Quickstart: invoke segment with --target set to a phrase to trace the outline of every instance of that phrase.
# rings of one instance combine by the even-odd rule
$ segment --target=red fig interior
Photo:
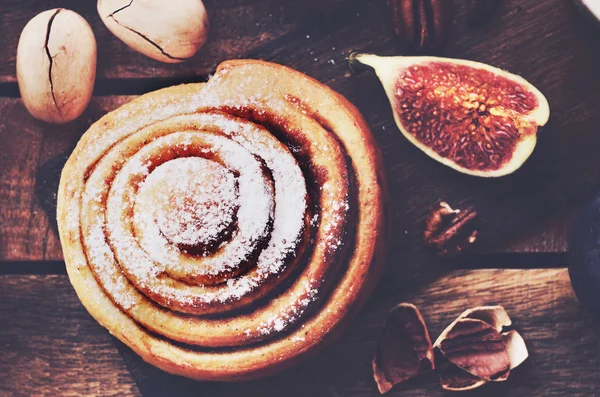
[[[443,62],[432,62],[410,67],[400,73],[395,84],[395,97],[399,117],[406,130],[420,142],[433,150],[439,155],[449,159],[461,166],[469,169],[482,171],[497,170],[511,159],[517,144],[524,136],[537,133],[537,125],[530,123],[520,123],[518,117],[534,110],[539,105],[536,96],[527,90],[523,85],[485,70]]]

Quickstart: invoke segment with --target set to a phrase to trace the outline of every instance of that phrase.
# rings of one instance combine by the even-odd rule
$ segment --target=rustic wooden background
[[[377,396],[369,365],[377,336],[389,308],[401,301],[412,301],[421,308],[434,336],[467,307],[489,303],[504,304],[529,345],[531,358],[504,383],[486,386],[467,395],[572,396],[600,395],[600,323],[580,307],[571,290],[565,263],[568,231],[581,200],[600,184],[600,127],[600,30],[580,15],[570,0],[504,0],[492,19],[480,27],[469,27],[465,19],[465,0],[455,0],[457,7],[453,36],[445,55],[482,61],[521,74],[541,89],[551,102],[552,116],[531,159],[516,174],[493,181],[468,177],[441,166],[410,145],[396,129],[383,91],[373,74],[349,75],[344,57],[350,49],[357,49],[384,54],[398,54],[384,0],[205,0],[211,24],[209,42],[193,59],[178,65],[160,64],[130,50],[103,27],[92,0],[0,0],[0,305],[0,396],[139,396],[256,395]],[[361,109],[383,151],[391,194],[394,231],[386,273],[376,292],[346,332],[320,354],[295,368],[268,379],[241,383],[198,383],[171,376],[146,365],[95,322],[82,307],[68,282],[53,219],[55,192],[62,160],[88,126],[102,115],[138,94],[177,83],[206,80],[221,60],[241,57],[260,58],[295,67],[341,92]],[[50,126],[29,117],[20,100],[15,73],[15,54],[19,35],[26,22],[38,12],[58,6],[72,9],[89,20],[98,41],[98,78],[92,103],[81,119],[63,126]],[[438,261],[424,251],[420,241],[425,213],[441,199],[459,207],[473,204],[480,214],[482,226],[476,255],[451,262]],[[445,395],[431,376],[395,388],[389,395]]]

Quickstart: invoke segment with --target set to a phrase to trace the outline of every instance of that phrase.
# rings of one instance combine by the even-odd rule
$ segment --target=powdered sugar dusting
[[[155,205],[155,192],[152,188],[154,173],[142,185],[138,194],[134,214],[134,223],[141,245],[151,258],[170,274],[183,274],[193,277],[200,275],[218,275],[236,268],[242,262],[256,249],[258,243],[267,236],[275,204],[273,198],[274,192],[265,179],[259,162],[241,146],[220,136],[194,133],[179,133],[166,137],[162,142],[156,141],[152,143],[166,146],[173,145],[176,141],[183,140],[190,146],[209,145],[203,150],[206,154],[219,153],[225,167],[239,175],[233,182],[238,185],[237,192],[239,198],[234,202],[219,205],[232,210],[236,207],[237,228],[230,241],[224,242],[217,253],[201,258],[192,258],[183,254],[166,239],[156,219],[160,217],[159,206]],[[214,299],[214,295],[210,295],[208,291],[203,291],[204,297],[198,299],[205,301]],[[198,186],[187,188],[183,183],[181,189],[192,191],[204,188]],[[156,179],[162,181],[166,175],[158,175]],[[115,209],[124,204],[115,201]],[[219,221],[230,220],[229,215],[225,214],[225,218]],[[127,187],[127,180],[122,180],[122,186]],[[185,162],[196,161],[193,157]],[[178,160],[166,162],[165,166],[173,162]],[[189,193],[185,192],[183,198]],[[129,200],[128,205],[133,204]]]
[[[205,302],[214,299],[214,294],[207,291],[201,286],[193,288],[173,280],[162,278],[157,278],[153,275],[171,267],[182,273],[219,274],[230,270],[245,260],[268,230],[269,219],[273,211],[272,190],[265,184],[259,164],[241,146],[227,139],[214,135],[200,137],[197,133],[175,133],[158,139],[147,145],[128,161],[113,182],[111,192],[107,204],[107,214],[111,241],[123,269],[138,288],[151,294],[163,297],[165,301],[172,300],[192,305],[196,302]],[[239,185],[240,207],[237,213],[238,229],[230,242],[224,245],[218,256],[197,259],[192,262],[178,261],[173,255],[176,249],[157,233],[158,225],[152,226],[154,215],[151,208],[157,208],[152,202],[146,203],[140,201],[140,207],[151,210],[146,212],[137,207],[133,215],[144,234],[140,239],[145,251],[140,250],[134,237],[128,214],[134,210],[135,200],[135,191],[131,182],[141,177],[130,170],[139,162],[143,162],[157,150],[172,146],[186,134],[193,145],[210,144],[210,150],[219,153],[231,168],[239,173],[238,181]]]
[[[233,222],[235,213],[238,206],[238,190],[234,175],[224,167],[213,161],[192,157],[175,159],[163,164],[155,169],[142,184],[137,200],[138,204],[145,199],[151,199],[152,203],[142,206],[146,208],[156,207],[155,220],[161,232],[174,244],[192,246],[203,244],[207,245],[216,240],[219,234]],[[146,195],[141,194],[146,189],[152,192]],[[138,216],[138,210],[134,216]]]
[[[92,262],[99,268],[103,270],[106,269],[115,261],[113,253],[107,244],[97,244],[97,242],[104,241],[105,237],[104,231],[101,227],[102,223],[99,219],[93,228],[92,227],[86,237],[91,244],[88,244],[91,248],[88,253],[88,260]],[[128,287],[127,281],[113,272],[107,271],[101,271],[94,274],[100,281],[102,285],[108,287],[108,292],[118,305],[127,310],[136,304],[138,300],[132,295],[127,293]]]
[[[274,332],[280,332],[288,328],[289,325],[295,322],[295,320],[302,316],[310,303],[317,299],[318,294],[317,283],[312,279],[304,282],[304,290],[295,296],[296,300],[296,304],[288,307],[284,307],[278,312],[274,313],[265,321],[259,324],[259,325],[256,329],[261,335],[268,335]],[[251,330],[246,330],[247,332],[251,332]]]
[[[330,221],[325,224],[323,228],[327,247],[329,251],[334,252],[341,246],[342,242],[341,237],[339,233],[333,233],[332,231],[342,227],[346,220],[346,216],[349,206],[347,199],[333,201],[331,207],[332,211]]]

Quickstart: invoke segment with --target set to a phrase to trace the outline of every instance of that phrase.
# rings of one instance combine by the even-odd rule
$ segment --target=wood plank
[[[2,351],[0,355],[0,395],[9,397],[34,396],[139,396],[136,385],[113,343],[111,336],[87,314],[70,286],[66,276],[0,276],[0,344]]]
[[[600,55],[589,51],[597,34],[586,26],[575,8],[568,2],[553,0],[541,3],[531,0],[504,6],[485,30],[468,30],[464,23],[464,11],[459,9],[455,39],[446,54],[482,60],[521,73],[542,89],[548,96],[553,108],[553,120],[542,136],[536,152],[520,171],[505,178],[490,180],[465,176],[434,162],[407,142],[396,130],[383,90],[373,75],[347,76],[344,55],[352,47],[391,54],[394,46],[384,2],[351,0],[334,15],[320,17],[252,51],[250,55],[290,65],[315,77],[343,93],[362,111],[383,151],[390,188],[394,229],[391,258],[402,257],[416,268],[433,259],[425,253],[421,240],[424,217],[438,200],[445,200],[458,207],[475,205],[482,221],[480,237],[481,252],[487,252],[502,242],[503,238],[546,215],[551,215],[595,186],[600,179],[600,169],[596,149],[600,144],[595,130],[600,120],[600,108],[582,107],[582,103],[595,103],[600,97],[600,81],[594,72],[600,68]],[[35,204],[31,197],[32,176],[42,161],[22,162],[40,143],[17,139],[15,131],[21,128],[44,132],[48,128],[25,116],[22,107],[20,112],[7,112],[3,137],[17,140],[3,161],[20,170],[14,180],[2,182],[17,189],[19,200],[5,197],[3,204],[14,207],[8,219],[16,219],[17,230],[30,221],[32,230],[21,231],[19,237],[1,237],[14,243],[3,245],[0,257],[6,260],[61,259],[55,236],[50,235],[43,219],[28,215]],[[44,254],[43,241],[49,241]],[[69,136],[76,137],[84,128]],[[578,72],[564,73],[560,70]]]
[[[485,250],[486,254],[505,253],[534,253],[567,252],[571,230],[581,204],[581,200],[576,200],[573,204],[566,206],[562,209],[552,213],[533,223],[513,233],[508,233],[504,241],[492,246]]]
[[[3,143],[3,149],[0,153],[0,210],[1,214],[0,259],[7,260],[51,260],[62,259],[62,254],[57,234],[51,226],[53,222],[43,210],[40,204],[40,199],[35,195],[36,179],[38,168],[50,160],[72,149],[81,134],[96,120],[102,115],[128,101],[130,97],[100,97],[94,99],[82,117],[76,121],[62,126],[53,126],[34,120],[27,112],[19,99],[0,98],[0,139]],[[52,181],[47,182],[55,185],[45,198],[55,202],[55,191],[60,169],[57,169]]]
[[[209,38],[205,46],[191,59],[181,64],[166,64],[152,60],[132,50],[110,33],[98,16],[96,2],[73,0],[28,0],[26,7],[22,0],[4,0],[0,6],[0,47],[3,51],[3,55],[0,59],[0,82],[16,82],[15,65],[16,50],[20,34],[26,23],[39,12],[56,7],[64,7],[79,13],[90,23],[98,44],[98,58],[97,77],[102,80],[106,79],[172,77],[192,79],[211,73],[219,63],[226,59],[239,58],[267,42],[281,36],[298,27],[301,22],[320,14],[326,13],[334,7],[340,4],[342,0],[321,1],[317,0],[300,1],[274,0],[204,0],[209,17],[210,27]]]
[[[516,252],[565,251],[571,220],[560,221],[546,236],[540,229],[531,231],[535,236],[531,242],[524,240],[519,230],[544,216],[553,217],[563,206],[592,189],[600,178],[596,155],[592,154],[600,145],[592,120],[600,120],[600,111],[595,108],[585,108],[574,96],[581,95],[599,100],[600,80],[596,78],[594,70],[600,69],[600,56],[589,54],[588,48],[595,43],[598,33],[584,23],[572,4],[562,1],[524,2],[508,3],[501,6],[497,16],[483,29],[469,29],[464,22],[464,9],[457,10],[455,40],[445,51],[448,56],[478,60],[502,67],[523,75],[541,89],[549,98],[553,114],[550,125],[541,133],[539,147],[521,171],[500,180],[484,180],[464,176],[432,162],[404,140],[399,139],[385,96],[375,77],[366,73],[359,76],[342,76],[338,66],[340,61],[335,55],[323,59],[297,55],[302,41],[300,36],[292,43],[288,42],[272,56],[266,58],[289,64],[309,74],[324,75],[329,85],[343,93],[358,106],[367,119],[383,149],[390,184],[394,217],[394,245],[421,249],[422,220],[431,205],[438,200],[446,200],[459,207],[473,205],[477,208],[484,224],[480,235],[481,253],[496,252]],[[332,44],[332,48],[345,50],[357,48],[378,53],[394,53],[389,27],[382,23],[376,26],[373,21],[384,21],[387,17],[385,7],[371,3],[358,13],[346,16],[351,24],[335,26],[329,31],[310,37],[324,47],[324,42]],[[513,238],[513,247],[502,246],[505,237]],[[565,51],[555,51],[558,46],[565,46]],[[578,70],[577,74],[560,71]],[[585,57],[585,67],[578,64]]]
[[[49,208],[51,213],[55,205],[55,195],[61,166],[62,154],[72,148],[81,134],[87,129],[89,125],[103,114],[130,100],[133,97],[121,96],[113,97],[95,97],[85,114],[78,121],[62,126],[52,126],[35,120],[28,115],[20,100],[4,98],[0,99],[0,112],[3,122],[0,126],[0,138],[5,144],[5,150],[0,153],[0,210],[2,214],[2,233],[0,233],[0,259],[5,261],[26,260],[62,260],[62,254],[57,234],[53,227],[54,219],[43,210]],[[561,252],[567,249],[566,239],[574,213],[573,207],[556,216],[537,222],[514,235],[508,235],[506,242],[491,244],[482,251],[486,253],[515,252]],[[45,164],[57,161],[57,167]],[[48,171],[38,172],[45,165]],[[45,190],[39,193],[40,186]],[[35,194],[37,187],[39,194]]]
[[[193,396],[202,393],[227,396],[245,394],[277,397],[284,390],[288,396],[378,396],[371,370],[371,359],[376,343],[377,336],[388,309],[399,301],[412,301],[420,307],[434,337],[466,308],[486,304],[502,304],[508,309],[517,328],[523,335],[530,351],[530,359],[503,384],[492,384],[468,394],[472,396],[545,396],[554,395],[587,396],[600,392],[600,386],[597,382],[600,365],[598,325],[577,303],[570,288],[567,271],[559,270],[483,270],[454,272],[428,285],[422,285],[411,292],[404,290],[399,282],[393,295],[386,291],[385,299],[378,293],[341,338],[316,357],[290,371],[267,379],[252,382],[219,384],[213,383],[198,383],[175,378],[140,364],[135,356],[124,356],[129,366],[149,375],[138,384],[144,397],[167,397],[174,391],[181,396]],[[396,388],[388,395],[393,396],[446,396],[447,392],[442,392],[435,377],[431,374]]]
[[[600,393],[600,340],[599,323],[580,307],[571,290],[567,271],[563,269],[529,270],[480,270],[451,272],[440,278],[423,277],[417,278],[388,269],[392,275],[386,277],[366,307],[341,337],[317,356],[282,374],[263,380],[239,383],[197,383],[168,375],[145,364],[123,346],[119,345],[144,397],[216,395],[305,396],[378,396],[371,372],[370,362],[378,334],[388,311],[394,304],[403,301],[413,302],[420,307],[434,337],[467,307],[486,304],[502,304],[507,308],[518,330],[523,334],[530,351],[530,359],[504,383],[491,385],[468,394],[474,396],[546,396],[555,395],[588,396]],[[84,312],[65,276],[0,276],[0,324],[10,320],[11,327],[0,327],[0,339],[7,354],[0,355],[0,373],[8,373],[7,381],[0,382],[0,390],[10,395],[52,395],[87,394],[128,396],[136,394],[119,361],[107,342],[108,335]],[[445,396],[432,375],[392,390],[390,396]],[[21,390],[23,394],[14,394],[14,390]]]
[[[352,77],[335,77],[336,66],[330,66],[319,60],[296,55],[300,44],[289,43],[271,59],[292,63],[299,69],[313,75],[325,75],[332,87],[345,94],[364,114],[383,149],[387,167],[394,212],[395,240],[407,247],[423,248],[419,243],[422,229],[418,224],[433,203],[444,199],[459,207],[475,205],[484,222],[480,236],[485,248],[501,243],[500,237],[513,233],[527,222],[513,223],[515,219],[532,221],[589,191],[600,179],[597,156],[590,153],[600,146],[592,120],[600,120],[600,109],[583,107],[573,96],[582,95],[599,100],[600,81],[589,66],[600,69],[600,57],[588,54],[588,48],[594,44],[597,33],[581,22],[581,17],[569,1],[525,2],[506,4],[485,30],[471,31],[466,29],[460,9],[457,18],[456,40],[446,51],[447,55],[484,61],[524,75],[548,96],[553,112],[551,123],[541,134],[539,146],[532,157],[518,173],[496,180],[478,179],[462,175],[433,162],[403,139],[399,139],[385,96],[376,78],[367,73]],[[372,20],[385,20],[385,8],[373,4],[351,20],[349,25],[320,36],[323,41],[335,44],[336,49],[360,48],[368,51],[390,53],[393,43],[385,27],[375,28]],[[578,70],[578,75],[561,73],[560,70]],[[556,45],[570,48],[561,52],[554,51]],[[585,66],[576,65],[584,56]],[[577,58],[569,58],[577,52]]]

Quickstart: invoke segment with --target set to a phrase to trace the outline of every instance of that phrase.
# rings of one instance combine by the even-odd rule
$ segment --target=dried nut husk
[[[523,363],[528,357],[528,351],[524,340],[518,332],[514,330],[511,330],[507,332],[502,334],[502,336],[506,345],[510,363],[510,370],[514,369]]]
[[[497,177],[509,174],[520,168],[534,150],[539,129],[547,123],[550,113],[548,102],[540,91],[521,77],[483,63],[465,60],[435,57],[409,57],[403,56],[383,57],[361,53],[349,55],[350,63],[361,63],[374,69],[388,96],[398,128],[409,141],[433,159],[462,173],[483,177]]]
[[[414,305],[407,303],[401,303],[391,310],[382,331],[374,358],[372,363],[374,375],[380,393],[386,393],[395,385],[419,375],[433,368],[433,350],[427,327],[421,313]]]
[[[435,368],[440,380],[440,384],[444,390],[453,391],[465,391],[474,389],[484,385],[488,382],[470,374],[470,373],[465,370],[450,362],[439,349],[434,348],[434,356]]]
[[[102,20],[111,32],[131,48],[153,59],[168,63],[176,63],[184,61],[191,57],[203,46],[207,39],[209,27],[207,13],[201,0],[98,0],[97,9]]]
[[[463,312],[457,319],[468,318],[481,320],[493,327],[497,332],[501,333],[504,328],[512,325],[512,321],[505,309],[501,306],[482,306],[469,309]]]
[[[21,33],[16,58],[17,80],[24,105],[35,118],[51,123],[65,123],[73,120],[81,115],[91,100],[96,72],[96,41],[89,24],[78,14],[69,10],[60,8],[42,12],[29,21]]]
[[[435,368],[438,373],[443,388],[447,390],[458,391],[470,390],[483,385],[490,381],[505,381],[509,377],[510,371],[524,362],[528,356],[526,345],[520,334],[514,330],[503,332],[505,328],[511,326],[512,323],[505,309],[500,306],[485,306],[466,310],[450,325],[446,328],[434,343]]]
[[[495,330],[492,326],[479,319],[462,318],[454,322],[452,326],[446,329],[440,337],[435,346],[450,362],[465,370],[470,374],[482,380],[487,381],[506,378],[510,367],[510,363],[505,343],[500,333]]]

